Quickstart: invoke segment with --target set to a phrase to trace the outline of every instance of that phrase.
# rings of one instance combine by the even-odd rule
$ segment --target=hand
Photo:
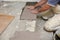
[[[39,11],[35,9],[30,11],[33,13],[36,14],[40,13],[39,12]]]
[[[39,10],[39,12],[43,12],[46,11],[51,8],[51,6],[47,4],[44,4]]]
[[[32,10],[36,7],[33,6],[27,6],[27,8]]]

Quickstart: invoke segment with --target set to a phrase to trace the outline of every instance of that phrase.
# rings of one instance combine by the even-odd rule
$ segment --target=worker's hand
[[[36,14],[46,11],[51,8],[51,6],[47,4],[44,4],[40,9],[35,9],[30,11],[35,14]]]
[[[40,12],[36,9],[30,11],[34,14],[38,14]]]
[[[48,10],[52,7],[50,5],[46,4],[44,4],[39,10],[39,12],[43,12]]]
[[[32,10],[36,7],[33,6],[27,6],[27,8]]]

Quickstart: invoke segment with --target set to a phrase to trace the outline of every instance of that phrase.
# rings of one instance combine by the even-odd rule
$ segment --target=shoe
[[[55,36],[55,40],[60,40],[60,36],[59,38],[57,34]]]
[[[39,17],[45,21],[49,20],[47,19],[46,19],[41,16],[42,17]]]

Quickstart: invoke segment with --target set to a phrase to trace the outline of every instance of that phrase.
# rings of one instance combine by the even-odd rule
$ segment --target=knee
[[[55,31],[49,26],[44,26],[44,30],[49,31],[47,32]]]
[[[47,31],[55,31],[54,25],[49,23],[47,23],[44,25],[44,29]]]

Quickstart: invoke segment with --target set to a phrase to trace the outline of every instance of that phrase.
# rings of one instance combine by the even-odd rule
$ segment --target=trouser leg
[[[36,15],[39,17],[41,17],[42,15],[43,19],[48,19],[52,17],[53,15],[54,17],[54,12],[53,14],[52,9],[50,9],[44,12],[42,12]]]
[[[60,14],[57,14],[51,18],[46,22],[44,26],[46,26],[44,28],[48,31],[54,31],[58,29],[59,28],[60,28],[60,27],[57,27],[60,25]]]

